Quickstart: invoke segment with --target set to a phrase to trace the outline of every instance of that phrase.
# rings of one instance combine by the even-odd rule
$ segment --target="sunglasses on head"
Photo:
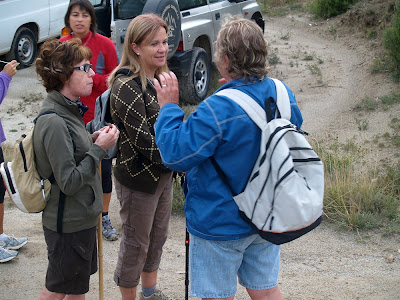
[[[89,73],[90,69],[92,69],[93,65],[91,64],[84,64],[84,65],[76,67],[73,68],[76,70],[81,70],[87,73]]]

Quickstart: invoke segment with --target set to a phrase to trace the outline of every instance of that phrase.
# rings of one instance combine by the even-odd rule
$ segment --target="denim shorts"
[[[249,289],[262,290],[273,288],[278,285],[278,279],[280,260],[280,246],[271,243],[263,239],[257,234],[236,240],[223,241],[207,240],[197,237],[191,234],[190,239],[189,260],[190,258],[190,295],[195,297],[204,298],[223,298],[235,296],[237,287],[237,277],[242,286]]]

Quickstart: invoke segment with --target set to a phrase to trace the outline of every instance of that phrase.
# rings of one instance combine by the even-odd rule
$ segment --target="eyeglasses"
[[[87,73],[89,73],[93,66],[92,64],[84,64],[84,65],[76,67],[73,68],[76,70],[81,70]]]

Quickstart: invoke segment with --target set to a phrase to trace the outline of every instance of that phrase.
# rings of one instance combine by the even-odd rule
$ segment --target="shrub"
[[[324,163],[325,171],[325,180],[324,213],[326,219],[332,221],[342,227],[352,230],[359,230],[380,229],[383,231],[400,233],[400,228],[399,224],[400,216],[400,164],[390,167],[386,170],[379,170],[374,168],[370,171],[362,173],[356,165],[360,160],[360,148],[351,141],[343,145],[336,142],[326,145],[318,144],[318,147],[314,147]]]
[[[356,2],[358,0],[315,0],[311,5],[312,12],[318,17],[326,19],[340,14],[346,12],[350,5]]]
[[[396,1],[395,9],[392,21],[392,27],[387,28],[384,32],[383,37],[383,45],[387,50],[389,55],[392,60],[394,72],[395,77],[400,77],[400,3]]]
[[[282,16],[286,15],[292,11],[301,11],[305,8],[303,8],[303,4],[304,0],[257,0],[257,1],[262,9],[262,12],[265,13],[270,16]]]
[[[184,210],[184,206],[185,200],[183,191],[182,186],[182,182],[183,178],[182,177],[177,175],[174,179],[173,182],[173,195],[172,212],[179,214],[182,214]]]

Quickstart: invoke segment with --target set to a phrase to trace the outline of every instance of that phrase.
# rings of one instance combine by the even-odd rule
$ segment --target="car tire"
[[[169,50],[168,52],[167,59],[170,59],[175,53],[179,45],[180,40],[181,36],[181,19],[179,6],[177,0],[162,0],[164,1],[156,0],[147,0],[147,1],[143,8],[142,14],[149,13],[153,13],[160,16],[167,23],[168,29],[168,46]]]
[[[6,56],[7,60],[15,59],[18,63],[19,62],[21,67],[27,67],[31,65],[34,61],[36,57],[37,51],[37,42],[34,34],[29,28],[25,27],[21,27],[16,33],[9,53]]]
[[[208,54],[203,48],[195,47],[193,48],[192,59],[189,69],[189,75],[179,78],[179,87],[180,97],[181,101],[190,104],[197,104],[201,102],[207,95],[209,87],[210,81],[210,60]]]
[[[265,21],[262,17],[258,16],[256,16],[254,17],[253,15],[252,19],[258,26],[259,24],[259,26],[262,30],[264,34],[265,32]]]

